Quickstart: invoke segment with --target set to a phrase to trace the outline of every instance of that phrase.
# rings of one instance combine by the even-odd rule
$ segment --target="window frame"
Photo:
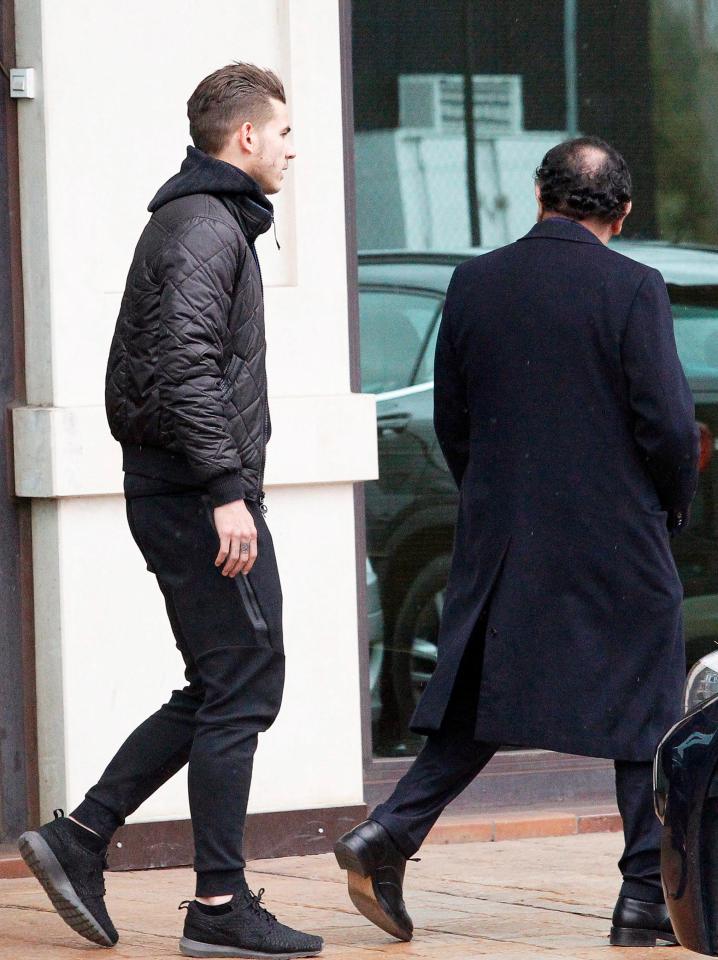
[[[498,754],[484,771],[451,806],[465,813],[485,813],[490,809],[536,804],[615,803],[613,762],[608,760],[562,755],[540,750],[517,750]],[[348,329],[350,364],[350,383],[352,392],[361,393],[358,255],[357,243],[356,184],[354,161],[354,121],[352,55],[352,0],[339,0],[340,45],[347,271]],[[372,751],[371,706],[369,691],[369,653],[365,575],[366,559],[365,509],[363,483],[354,483],[359,663],[360,667],[360,700],[365,801],[373,806],[390,794],[397,781],[407,772],[414,758],[375,758]]]
[[[417,386],[432,383],[433,377],[429,380],[417,381],[417,376],[423,362],[427,347],[434,331],[440,321],[445,301],[445,294],[426,288],[392,284],[381,284],[374,282],[364,283],[358,282],[359,320],[360,325],[359,342],[361,344],[361,296],[365,293],[374,293],[418,296],[436,301],[437,307],[427,327],[426,333],[421,337],[421,343],[406,386],[395,389],[404,390]],[[378,398],[388,393],[395,393],[396,390],[376,392]],[[361,368],[361,352],[359,352],[359,362]]]

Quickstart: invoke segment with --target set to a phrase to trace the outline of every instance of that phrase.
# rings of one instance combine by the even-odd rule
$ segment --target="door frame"
[[[12,408],[26,403],[17,108],[17,102],[9,97],[9,79],[3,72],[0,79],[3,88],[0,106],[0,196],[0,247],[8,252],[6,261],[0,265],[0,363],[4,365],[0,395],[3,411],[3,429],[0,435],[0,523],[4,532],[0,546],[0,561],[6,572],[0,603],[0,625],[4,638],[3,651],[4,669],[0,674],[0,707],[4,736],[0,743],[0,844],[13,841],[28,825],[39,821],[39,791],[34,634],[31,522],[31,503],[15,497],[13,453]],[[13,0],[0,0],[0,61],[6,70],[15,63],[15,22]]]

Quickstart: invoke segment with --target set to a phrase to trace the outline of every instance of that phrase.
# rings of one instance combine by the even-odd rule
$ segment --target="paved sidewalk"
[[[252,861],[247,878],[254,890],[266,886],[266,903],[282,920],[325,937],[326,960],[380,960],[384,958],[421,958],[425,960],[468,960],[475,957],[495,957],[501,960],[628,960],[686,960],[697,955],[679,948],[635,949],[609,948],[607,936],[618,883],[616,864],[623,838],[615,832],[505,841],[425,845],[421,863],[407,865],[406,900],[415,923],[415,938],[410,944],[398,944],[355,912],[346,895],[344,876],[331,855]],[[176,911],[179,901],[192,895],[193,874],[187,869],[108,874],[108,906],[122,937],[111,957],[155,959],[178,956],[177,943],[185,913]],[[84,960],[101,950],[75,936],[56,915],[34,879],[0,880],[0,957],[9,960]]]

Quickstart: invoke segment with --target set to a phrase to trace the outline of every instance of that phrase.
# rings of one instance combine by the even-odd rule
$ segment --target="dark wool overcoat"
[[[520,241],[460,265],[451,280],[438,339],[435,372],[435,428],[460,494],[455,546],[440,630],[438,664],[411,723],[416,732],[430,732],[439,728],[468,642],[484,644],[475,731],[479,740],[634,761],[650,760],[660,737],[678,716],[685,665],[681,614],[682,590],[669,545],[669,530],[680,527],[696,488],[698,439],[691,394],[677,355],[667,290],[660,273],[612,251],[578,222],[556,217],[539,223]]]

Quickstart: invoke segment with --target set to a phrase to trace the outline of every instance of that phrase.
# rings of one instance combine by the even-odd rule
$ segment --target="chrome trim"
[[[433,389],[434,384],[433,380],[429,382],[382,393],[378,393],[374,394],[378,402],[400,398]]]

